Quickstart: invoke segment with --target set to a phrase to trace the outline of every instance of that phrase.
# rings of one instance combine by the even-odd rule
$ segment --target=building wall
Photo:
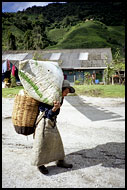
[[[96,79],[100,80],[98,81],[100,82],[104,82],[104,71],[103,69],[99,69],[93,70],[94,69],[79,70],[73,70],[69,69],[71,70],[63,70],[64,75],[64,79],[69,80],[69,82],[74,82],[76,80],[83,81],[84,83],[85,77],[85,72],[88,72],[92,75],[94,71],[96,74]]]
[[[102,69],[97,69],[93,70],[85,70],[84,73],[85,75],[85,72],[89,72],[92,76],[93,72],[95,72],[96,76],[96,79],[100,80],[98,81],[100,82],[104,82],[104,70]],[[85,78],[84,79],[85,81]]]
[[[66,79],[70,82],[74,82],[76,80],[80,80],[84,81],[84,70],[63,70],[64,75],[64,79]]]

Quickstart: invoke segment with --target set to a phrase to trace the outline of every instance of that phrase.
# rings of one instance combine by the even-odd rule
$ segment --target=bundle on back
[[[30,96],[36,100],[51,105],[53,105],[53,101],[58,100],[56,101],[61,101],[62,89],[62,85],[64,77],[63,78],[63,73],[57,62],[45,61],[38,61],[30,59],[31,60],[26,60],[19,62],[19,77],[24,88],[28,94]]]
[[[12,122],[14,126],[15,130],[18,134],[26,135],[30,135],[30,134],[34,133],[36,126],[36,120],[38,116],[39,112],[39,102],[31,97],[23,90],[22,90],[15,96],[13,109],[12,114]]]

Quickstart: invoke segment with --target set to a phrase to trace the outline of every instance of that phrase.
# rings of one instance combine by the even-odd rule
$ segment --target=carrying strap
[[[42,112],[39,117],[38,117],[36,122],[35,125],[36,127],[40,121],[41,121],[45,114],[45,112]]]
[[[35,137],[35,133],[36,129],[37,126],[44,116],[45,114],[45,112],[42,112],[37,119],[35,125],[35,130],[33,135],[33,139]]]

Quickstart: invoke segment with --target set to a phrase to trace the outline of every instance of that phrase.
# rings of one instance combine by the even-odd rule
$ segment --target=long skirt
[[[33,145],[32,155],[32,159],[31,164],[35,166],[40,166],[46,164],[47,164],[50,162],[59,160],[63,160],[65,156],[63,145],[61,138],[61,137],[57,128],[56,121],[55,123],[50,120],[51,119],[46,118],[42,118],[42,119],[38,125],[35,132],[35,137]]]

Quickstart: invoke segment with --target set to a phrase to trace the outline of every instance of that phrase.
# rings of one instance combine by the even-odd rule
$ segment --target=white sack
[[[53,105],[53,101],[58,100],[56,101],[61,101],[62,89],[62,84],[64,79],[62,70],[59,66],[57,62],[45,61],[38,61],[30,59],[30,60],[19,61],[19,77],[24,88],[28,94],[28,95],[41,102],[51,105]]]

